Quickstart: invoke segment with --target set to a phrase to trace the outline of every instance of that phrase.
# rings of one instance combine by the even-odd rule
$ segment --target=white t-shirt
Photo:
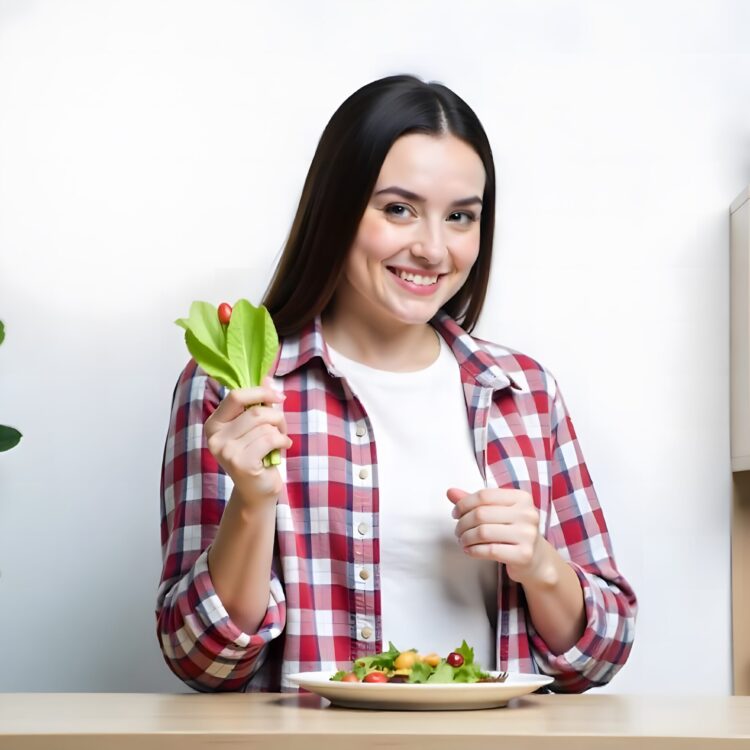
[[[453,504],[445,494],[450,486],[473,492],[486,486],[477,465],[458,365],[448,345],[440,335],[440,355],[431,365],[419,371],[399,372],[379,370],[347,358],[327,345],[332,363],[343,374],[369,416],[376,445],[379,500],[380,584],[384,647],[391,641],[400,649],[415,648],[425,654],[433,650],[444,657],[465,639],[475,650],[475,659],[486,669],[496,668],[497,562],[475,560],[464,553],[454,533],[456,522],[451,515]]]

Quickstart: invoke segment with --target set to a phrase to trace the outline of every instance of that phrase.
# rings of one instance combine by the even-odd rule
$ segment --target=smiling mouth
[[[431,286],[435,285],[440,277],[445,274],[415,274],[411,273],[391,267],[386,267],[389,271],[403,280],[419,286]]]

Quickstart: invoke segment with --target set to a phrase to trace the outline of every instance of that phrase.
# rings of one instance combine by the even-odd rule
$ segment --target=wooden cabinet
[[[731,253],[730,268],[731,290],[731,465],[733,473],[733,490],[731,527],[732,565],[732,618],[733,690],[736,695],[750,695],[750,188],[746,188],[730,206],[730,235]]]
[[[730,211],[731,260],[730,264],[731,296],[731,449],[733,471],[750,471],[750,188],[746,188],[732,204]]]

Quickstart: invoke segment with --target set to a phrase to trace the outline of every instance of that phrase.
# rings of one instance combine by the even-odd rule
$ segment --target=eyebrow
[[[403,188],[396,186],[392,186],[379,190],[373,195],[377,196],[386,193],[391,193],[399,195],[404,198],[417,202],[426,202],[425,198]],[[473,204],[477,204],[482,205],[482,200],[477,196],[471,196],[471,197],[460,199],[452,202],[451,206],[465,206]]]

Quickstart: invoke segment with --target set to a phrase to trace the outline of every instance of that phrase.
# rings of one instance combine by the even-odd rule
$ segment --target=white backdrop
[[[635,647],[628,663],[606,692],[730,693],[728,206],[750,179],[750,20],[747,2],[724,2],[424,1],[250,2],[0,0],[0,314],[8,333],[0,352],[0,421],[24,432],[20,446],[0,456],[0,691],[186,691],[163,663],[155,635],[153,610],[159,571],[159,474],[173,386],[187,358],[181,330],[172,323],[196,300],[259,299],[286,236],[315,145],[329,117],[345,97],[369,80],[404,71],[446,83],[470,103],[485,125],[495,153],[499,184],[495,264],[488,304],[476,333],[541,359],[559,379],[611,530],[618,562],[637,590],[641,607]]]

